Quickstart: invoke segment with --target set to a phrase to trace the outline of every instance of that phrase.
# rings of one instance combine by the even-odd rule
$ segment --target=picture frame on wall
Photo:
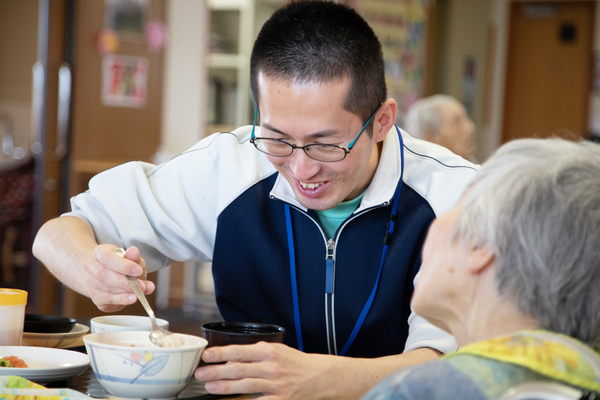
[[[149,15],[149,0],[105,0],[104,27],[118,33],[120,38],[134,40],[140,40],[143,36],[145,28]]]
[[[147,98],[148,76],[148,67],[149,63],[148,58],[118,55],[108,55],[102,59],[102,104],[106,106],[119,107],[141,108],[145,106]]]

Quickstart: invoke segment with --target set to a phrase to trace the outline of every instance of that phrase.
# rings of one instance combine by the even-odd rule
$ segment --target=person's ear
[[[487,244],[483,246],[472,245],[470,252],[467,262],[467,268],[470,273],[475,274],[479,274],[492,265],[495,261],[495,254],[490,246]]]
[[[397,104],[394,99],[390,98],[385,101],[375,115],[375,119],[373,125],[373,135],[377,143],[384,140],[386,135],[392,128],[395,122],[397,113]]]

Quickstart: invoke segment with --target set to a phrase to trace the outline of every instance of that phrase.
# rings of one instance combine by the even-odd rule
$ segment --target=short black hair
[[[250,60],[251,85],[255,103],[259,105],[258,75],[261,71],[266,77],[297,82],[328,82],[349,77],[351,82],[349,93],[344,105],[344,109],[360,117],[365,124],[373,110],[387,98],[383,56],[381,44],[368,23],[354,10],[347,6],[324,0],[306,0],[293,2],[277,10],[262,27],[255,42]],[[371,135],[373,130],[369,126],[367,130]]]

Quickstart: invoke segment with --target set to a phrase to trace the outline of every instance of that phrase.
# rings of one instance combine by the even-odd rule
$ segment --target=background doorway
[[[593,28],[595,11],[595,1],[564,1],[543,3],[535,2],[516,2],[511,5],[503,130],[502,141],[504,142],[517,138],[559,136],[572,139],[587,137],[588,107],[592,83]]]

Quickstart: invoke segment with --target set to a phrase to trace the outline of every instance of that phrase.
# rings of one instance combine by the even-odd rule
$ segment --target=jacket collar
[[[366,191],[361,203],[355,212],[359,212],[367,208],[389,204],[394,194],[401,175],[401,150],[399,146],[400,141],[398,136],[401,132],[395,125],[387,134],[384,140],[381,154],[379,164],[371,182]],[[306,212],[307,208],[301,205],[296,198],[291,186],[285,178],[279,173],[270,194],[270,198],[276,198]]]

